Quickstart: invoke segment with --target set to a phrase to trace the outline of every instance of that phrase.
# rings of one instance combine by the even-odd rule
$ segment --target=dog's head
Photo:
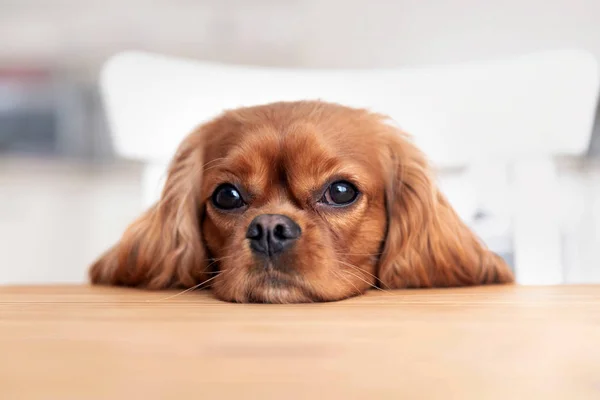
[[[203,126],[186,138],[173,159],[161,199],[128,228],[120,242],[111,249],[91,268],[92,282],[152,288],[211,286],[218,297],[229,301],[286,303],[337,300],[359,294],[376,285],[389,288],[445,286],[510,282],[512,278],[510,271],[500,258],[487,250],[461,221],[434,184],[424,157],[405,134],[388,124],[384,117],[366,111],[320,102],[274,103],[230,111]]]

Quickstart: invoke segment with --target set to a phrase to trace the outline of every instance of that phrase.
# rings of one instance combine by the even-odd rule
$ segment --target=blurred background
[[[89,263],[119,236],[130,220],[139,213],[142,202],[142,164],[120,158],[114,151],[98,85],[99,71],[108,57],[123,50],[137,49],[202,60],[265,66],[314,68],[401,68],[442,65],[515,56],[541,50],[581,47],[600,58],[600,3],[596,0],[395,0],[128,0],[0,0],[0,155],[0,283],[82,282]],[[560,175],[580,186],[573,208],[577,208],[576,218],[561,220],[561,281],[566,282],[600,282],[600,130],[597,123],[586,155],[559,162]],[[507,259],[512,261],[513,239],[509,228],[490,240]],[[478,224],[487,216],[485,207],[463,211],[470,224]]]

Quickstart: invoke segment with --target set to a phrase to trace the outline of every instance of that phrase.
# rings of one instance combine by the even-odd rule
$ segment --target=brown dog
[[[424,156],[411,142],[407,135],[388,124],[385,117],[362,110],[321,102],[291,102],[272,104],[229,111],[199,128],[185,139],[173,159],[162,195],[159,201],[128,228],[120,241],[93,265],[90,276],[94,283],[133,286],[152,289],[185,288],[211,285],[216,296],[227,301],[285,303],[339,300],[359,294],[376,285],[386,288],[442,287],[513,282],[512,273],[502,259],[488,250],[460,219],[436,186]]]

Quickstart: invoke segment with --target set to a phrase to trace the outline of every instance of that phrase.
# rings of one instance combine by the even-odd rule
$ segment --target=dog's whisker
[[[367,271],[360,268],[356,265],[337,259],[335,259],[335,261],[346,266],[351,267],[351,268],[356,270],[359,272],[364,273],[376,279],[378,278],[373,274]]]
[[[379,281],[378,277],[375,275],[365,270],[364,270],[353,264],[345,262],[340,260],[335,260],[338,262],[342,264],[352,268],[360,272],[367,274],[372,277],[375,278],[376,281]],[[391,290],[391,288],[382,282],[381,282],[386,288],[387,289]]]
[[[209,263],[205,268],[207,269],[211,266],[218,262],[222,261],[222,260],[234,257],[234,255],[230,255],[232,256],[226,256],[214,259],[211,260],[213,261]]]
[[[211,281],[215,279],[220,275],[228,271],[229,270],[221,270],[219,271],[213,271],[215,272],[207,271],[203,273],[208,274],[215,274],[215,276],[203,281],[198,284],[193,286],[173,295],[155,301],[163,301],[171,299],[191,291],[195,290]],[[207,268],[216,263],[224,259],[235,257],[233,255],[231,256],[227,256],[215,259],[205,267]]]
[[[385,293],[390,295],[394,295],[393,293],[387,290],[380,288],[373,284],[369,282],[363,278],[347,270],[340,270],[343,272],[351,275],[362,281],[371,287],[377,290],[379,290]]]
[[[219,157],[205,163],[202,168],[204,168],[213,163],[218,162],[216,161],[221,161],[227,159],[224,157]]]
[[[217,168],[223,165],[225,163],[223,163],[219,164],[213,165],[207,168],[204,168],[204,172],[208,171],[212,169]]]
[[[345,256],[378,256],[384,254],[381,252],[377,253],[338,253],[338,255]]]
[[[198,284],[172,295],[161,299],[155,300],[154,301],[156,302],[165,301],[179,296],[189,292],[195,290],[209,282],[217,278],[218,276],[227,271],[228,270],[223,270],[218,274],[206,280],[205,280]],[[152,300],[149,301],[153,302]]]
[[[357,293],[357,295],[361,295],[362,293],[362,291],[352,282],[349,279],[338,273],[334,270],[331,271],[334,272],[334,275],[342,279],[348,283],[356,289]]]

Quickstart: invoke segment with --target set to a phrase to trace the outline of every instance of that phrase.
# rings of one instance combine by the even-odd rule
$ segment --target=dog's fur
[[[387,122],[386,117],[366,111],[323,102],[284,102],[229,111],[201,126],[184,140],[173,159],[160,200],[129,227],[119,242],[105,253],[92,267],[90,272],[92,283],[131,286],[153,289],[204,287],[211,286],[216,296],[227,301],[285,303],[337,300],[360,294],[373,286],[388,288],[444,287],[513,282],[512,273],[502,259],[488,250],[459,218],[435,184],[425,157],[411,142],[410,138]],[[282,214],[296,222],[303,232],[293,246],[277,259],[266,262],[253,254],[245,236],[250,222],[260,214]],[[355,185],[360,194],[354,203],[345,207],[333,207],[318,201],[334,180],[345,180]],[[224,212],[211,203],[212,192],[222,183],[233,183],[244,195],[247,205],[240,209]]]

